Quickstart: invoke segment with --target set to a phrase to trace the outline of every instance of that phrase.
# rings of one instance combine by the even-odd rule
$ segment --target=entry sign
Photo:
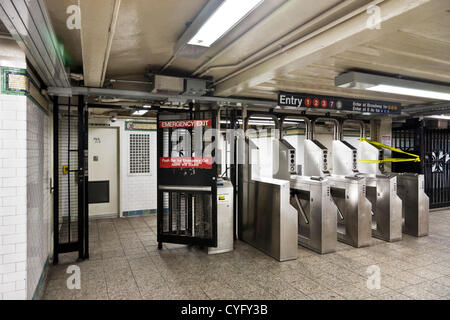
[[[302,109],[302,108],[327,110],[332,111],[347,111],[361,113],[390,114],[401,114],[401,104],[382,101],[342,98],[329,96],[323,96],[311,94],[299,93],[279,92],[278,97],[278,107],[289,109]]]

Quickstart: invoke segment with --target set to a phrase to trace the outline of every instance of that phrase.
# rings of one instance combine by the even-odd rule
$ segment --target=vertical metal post
[[[67,183],[68,203],[68,243],[71,243],[71,191],[70,184],[71,180],[70,178],[72,170],[71,163],[71,130],[71,99],[69,96],[68,103],[68,123],[67,121],[68,129],[68,142],[67,153],[68,161],[67,159],[68,173]]]
[[[53,99],[53,263],[54,265],[58,264],[59,242],[59,135],[59,123],[58,125],[59,109],[58,98],[56,95]]]
[[[85,216],[85,191],[84,187],[85,183],[84,170],[85,172],[84,163],[84,124],[84,111],[83,113],[84,105],[84,100],[82,96],[78,96],[78,118],[77,116],[78,123],[78,178],[78,231],[79,253],[79,259],[84,259],[84,232],[85,224],[84,220]]]
[[[89,157],[88,151],[89,139],[88,141],[89,133],[89,116],[88,107],[86,103],[83,109],[84,115],[84,165],[85,169],[84,182],[84,188],[85,192],[84,196],[85,214],[84,220],[85,218],[85,239],[84,258],[89,260],[89,207],[88,196],[89,188],[88,190],[89,184],[89,178],[88,174],[89,170],[88,165],[88,155]]]

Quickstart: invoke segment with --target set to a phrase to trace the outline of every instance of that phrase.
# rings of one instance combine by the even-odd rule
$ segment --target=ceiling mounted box
[[[206,80],[198,79],[186,79],[185,82],[185,86],[184,95],[193,96],[202,96],[206,94],[207,92],[206,84]]]
[[[177,94],[183,93],[184,89],[184,80],[183,78],[167,76],[159,75],[149,75],[150,79],[152,82],[152,87],[151,92],[154,93]]]

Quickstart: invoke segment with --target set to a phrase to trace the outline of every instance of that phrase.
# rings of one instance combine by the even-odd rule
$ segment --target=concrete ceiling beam
[[[386,0],[379,4],[379,14],[380,28],[369,28],[368,20],[372,17],[365,11],[342,23],[319,34],[269,59],[250,67],[244,68],[225,80],[219,80],[217,84],[215,94],[221,96],[227,96],[234,95],[270,80],[275,77],[288,73],[294,70],[300,70],[312,64],[331,57],[353,47],[367,43],[380,37],[394,32],[406,25],[427,19],[450,8],[449,0]]]
[[[94,87],[102,87],[104,82],[107,70],[110,53],[118,18],[121,0],[79,0],[81,16],[81,39],[83,66],[84,82],[85,86]]]

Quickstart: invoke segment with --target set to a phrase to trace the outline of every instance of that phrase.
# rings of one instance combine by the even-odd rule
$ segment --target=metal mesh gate
[[[419,163],[406,162],[402,163],[393,163],[392,168],[393,172],[408,172],[424,174],[425,182],[425,191],[429,198],[431,208],[437,208],[450,206],[450,129],[435,129],[425,128],[422,122],[416,124],[393,129],[393,147],[415,154],[420,155],[422,161]],[[400,158],[406,155],[396,153],[392,156]]]
[[[425,190],[430,199],[430,207],[434,208],[450,206],[450,130],[446,129],[426,129],[424,132],[423,142],[424,150],[424,163],[425,185]]]
[[[87,137],[88,119],[87,107],[83,103],[83,99],[79,98],[78,105],[72,105],[70,98],[67,105],[59,105],[57,96],[54,100],[53,120],[54,130],[54,246],[54,254],[53,263],[57,265],[60,253],[78,252],[80,259],[88,258],[88,207],[87,198],[88,173],[87,168],[88,158],[87,149],[88,141]]]

